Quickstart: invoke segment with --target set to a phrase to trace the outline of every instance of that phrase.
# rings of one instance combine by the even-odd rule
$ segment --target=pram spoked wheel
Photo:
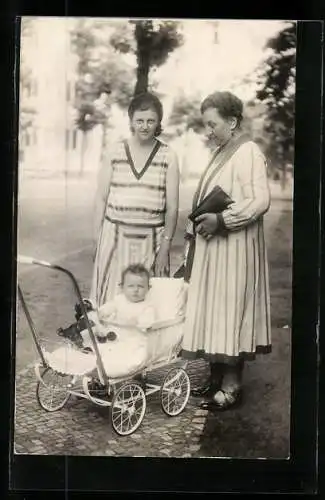
[[[165,377],[160,392],[160,396],[161,406],[164,412],[169,416],[175,416],[181,413],[184,409],[188,401],[190,393],[190,382],[187,372],[182,368],[171,368]]]
[[[68,391],[67,385],[71,383],[73,377],[72,375],[62,374],[57,372],[50,367],[47,367],[41,376],[41,380],[37,382],[36,393],[37,401],[43,409],[49,412],[53,412],[62,409],[69,399],[71,395]]]
[[[132,434],[140,425],[145,414],[146,408],[146,398],[144,390],[138,382],[132,381],[123,383],[116,391],[111,404],[111,420],[113,428],[119,435],[124,436]]]

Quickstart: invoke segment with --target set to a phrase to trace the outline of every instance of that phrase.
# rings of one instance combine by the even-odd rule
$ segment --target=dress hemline
[[[221,353],[208,353],[204,350],[200,350],[194,351],[183,350],[180,352],[180,356],[185,359],[191,360],[200,359],[200,358],[210,362],[217,362],[230,363],[235,361],[239,359],[243,359],[248,361],[255,360],[257,354],[268,354],[272,352],[272,345],[267,345],[265,346],[257,346],[255,352],[248,352],[244,351],[240,352],[238,356],[232,356]]]

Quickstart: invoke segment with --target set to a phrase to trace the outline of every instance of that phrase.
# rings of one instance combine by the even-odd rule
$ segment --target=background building
[[[24,171],[53,172],[61,172],[72,171],[78,168],[81,144],[80,137],[75,125],[75,112],[73,104],[75,96],[77,75],[76,71],[77,59],[71,48],[71,29],[73,25],[73,20],[54,18],[22,18],[21,56],[20,97],[20,131],[19,135],[20,163]]]

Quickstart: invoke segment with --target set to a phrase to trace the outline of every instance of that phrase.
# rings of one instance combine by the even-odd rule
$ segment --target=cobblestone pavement
[[[199,409],[197,405],[198,401],[191,397],[185,409],[180,415],[173,417],[167,416],[161,409],[158,393],[148,396],[146,413],[140,427],[131,436],[120,436],[112,429],[109,417],[110,408],[101,408],[88,400],[72,397],[63,409],[57,412],[48,413],[39,406],[36,397],[36,379],[33,368],[16,377],[16,388],[15,454],[32,454],[109,456],[186,457],[198,456],[200,447],[199,440],[204,428],[207,412]],[[201,361],[196,361],[189,364],[187,370],[192,383],[205,376],[206,364]],[[149,374],[149,382],[160,382],[169,368],[165,367]]]
[[[48,413],[39,406],[36,397],[36,377],[33,368],[25,370],[16,376],[15,454],[58,455],[176,457],[285,458],[289,457],[290,415],[290,329],[273,328],[274,348],[271,354],[265,357],[261,356],[254,361],[246,363],[244,375],[244,398],[243,405],[230,411],[213,414],[199,409],[200,400],[190,397],[187,406],[179,416],[168,417],[162,410],[158,392],[148,396],[145,416],[139,428],[130,436],[119,436],[112,428],[110,418],[110,409],[97,406],[88,400],[72,397],[63,409],[57,412]],[[200,384],[208,376],[208,364],[201,360],[188,362],[187,371],[192,385]],[[170,366],[148,373],[148,382],[160,384]]]

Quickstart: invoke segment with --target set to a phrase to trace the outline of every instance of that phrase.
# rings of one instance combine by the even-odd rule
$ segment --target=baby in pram
[[[122,272],[121,283],[121,292],[113,300],[106,303],[98,309],[98,317],[100,322],[104,325],[109,326],[109,323],[113,321],[119,324],[135,326],[142,330],[147,330],[153,325],[156,319],[156,312],[153,304],[148,297],[150,285],[150,275],[148,270],[141,264],[131,264]]]
[[[187,285],[183,279],[164,277],[151,277],[149,283],[149,273],[140,266],[136,265],[125,270],[121,282],[121,291],[112,302],[105,304],[96,310],[96,306],[86,299],[82,302],[88,310],[87,315],[97,342],[98,352],[94,353],[94,345],[88,331],[86,318],[81,316],[84,310],[81,303],[76,306],[76,316],[77,322],[64,329],[59,329],[58,334],[70,340],[78,349],[73,349],[62,346],[51,353],[46,354],[49,364],[64,373],[82,374],[87,373],[96,368],[99,355],[103,363],[107,376],[113,379],[136,373],[153,364],[166,361],[179,354],[183,335],[183,328],[187,298]]]
[[[111,323],[127,326],[135,326],[143,331],[147,331],[155,322],[157,318],[155,307],[148,297],[148,293],[150,288],[150,275],[148,270],[141,264],[131,264],[122,273],[120,288],[121,292],[116,295],[114,299],[100,306],[97,310],[89,300],[84,300],[84,304],[86,308],[89,321],[95,335],[99,342],[105,342],[111,340],[115,340],[116,334],[110,330]],[[75,306],[77,322],[65,329],[59,328],[58,334],[70,340],[79,348],[83,348],[85,340],[89,336],[85,319],[82,315],[81,308],[79,304]]]

